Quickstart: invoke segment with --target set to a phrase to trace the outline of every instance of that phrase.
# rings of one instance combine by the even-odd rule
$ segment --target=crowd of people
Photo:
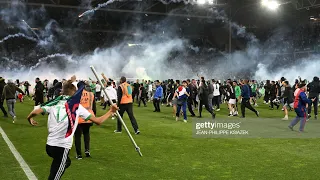
[[[81,142],[81,136],[84,135],[85,149],[84,153],[86,157],[91,157],[90,150],[90,128],[93,123],[100,124],[109,117],[113,119],[118,118],[116,133],[122,133],[122,124],[115,112],[118,110],[120,116],[123,117],[124,112],[127,112],[135,134],[140,134],[138,123],[134,115],[133,106],[136,102],[137,107],[141,107],[141,101],[146,108],[148,102],[152,101],[155,113],[161,112],[162,106],[172,107],[173,115],[177,122],[182,114],[183,122],[188,123],[188,110],[191,117],[195,117],[198,111],[198,118],[202,117],[203,106],[214,120],[221,108],[227,108],[229,113],[225,115],[231,117],[235,116],[246,117],[246,108],[252,111],[255,115],[259,117],[259,113],[254,107],[258,107],[258,99],[263,97],[263,103],[269,104],[270,110],[281,108],[284,112],[285,117],[281,120],[288,120],[288,111],[295,111],[296,116],[291,122],[288,127],[292,130],[295,125],[300,122],[299,132],[303,132],[306,121],[311,118],[312,107],[314,107],[314,118],[317,119],[320,88],[320,82],[318,77],[314,77],[310,84],[305,80],[297,79],[292,86],[284,76],[279,81],[272,81],[268,80],[259,82],[245,79],[239,80],[233,80],[229,79],[223,81],[212,79],[207,81],[203,76],[196,79],[177,80],[169,79],[164,81],[136,80],[136,82],[129,82],[123,76],[118,83],[102,74],[103,79],[101,81],[85,80],[77,80],[76,76],[72,76],[69,80],[64,79],[61,81],[55,80],[51,83],[47,80],[42,81],[36,77],[34,87],[27,80],[23,82],[10,80],[6,80],[0,76],[0,85],[1,99],[0,108],[7,119],[9,114],[15,123],[17,118],[15,112],[15,105],[17,98],[22,104],[25,97],[33,97],[35,108],[28,117],[28,119],[31,125],[38,125],[34,119],[35,115],[49,113],[48,122],[49,134],[47,144],[47,153],[53,160],[49,179],[53,179],[62,175],[64,171],[70,164],[70,158],[63,158],[65,153],[68,153],[72,146],[72,140],[65,135],[65,131],[69,132],[68,114],[66,111],[65,103],[81,90],[81,96],[80,105],[77,112],[79,116],[74,129],[68,134],[75,137],[76,159],[82,159]],[[98,104],[103,107],[101,108],[105,110],[107,106],[111,106],[110,110],[102,117],[96,118]],[[63,169],[59,167],[62,161],[65,165]],[[3,105],[5,101],[7,105],[7,111]],[[33,88],[33,93],[28,92],[32,86]]]

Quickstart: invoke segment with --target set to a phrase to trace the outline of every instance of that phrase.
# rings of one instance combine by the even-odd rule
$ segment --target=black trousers
[[[46,145],[46,151],[49,156],[53,159],[50,170],[50,174],[48,178],[48,180],[60,180],[65,171],[65,169],[69,167],[71,165],[71,161],[68,155],[69,155],[69,153],[70,149],[68,149],[60,147]]]
[[[90,123],[83,123],[78,125],[76,130],[75,133],[75,143],[76,151],[77,155],[82,155],[81,150],[81,137],[83,133],[84,139],[85,151],[89,151],[90,149],[90,127],[93,125]]]
[[[5,116],[8,115],[6,110],[5,109],[3,105],[4,102],[0,100],[0,108]]]
[[[265,102],[266,100],[267,104],[270,98],[270,95],[267,93],[265,93],[264,100]]]
[[[139,99],[138,95],[139,97],[139,93],[135,91],[133,91],[132,94],[133,103],[135,101],[135,97],[137,101],[136,101],[138,104],[138,97]]]
[[[243,117],[245,117],[245,108],[247,108],[256,113],[258,112],[252,107],[250,103],[250,99],[247,99],[243,98],[241,104],[241,112]]]
[[[312,108],[312,104],[314,107],[314,115],[318,115],[318,105],[319,101],[318,97],[309,97],[310,100],[314,98],[317,98],[312,102],[311,100],[311,102],[308,106],[308,114],[311,114]]]
[[[205,105],[206,110],[211,114],[213,114],[214,113],[212,109],[209,107],[208,100],[200,100],[199,107],[199,116],[202,117],[202,106]]]
[[[41,98],[40,96],[39,98],[35,98],[35,106],[36,106],[40,105],[44,103],[44,101],[43,97]]]
[[[220,109],[220,100],[219,96],[214,96],[212,100],[212,104],[213,108],[215,106],[217,106],[217,109]]]
[[[153,99],[153,104],[156,112],[160,112],[160,99]]]
[[[192,116],[195,116],[195,114],[192,108],[193,103],[193,99],[188,98],[187,102],[187,106],[189,111]]]
[[[28,97],[30,95],[29,90],[27,87],[25,90],[25,93]]]
[[[145,107],[146,105],[146,98],[144,97],[140,97],[138,105],[139,107],[141,104],[141,100],[143,103]]]
[[[125,111],[128,115],[131,122],[133,128],[135,132],[139,129],[138,126],[137,122],[133,114],[133,104],[131,103],[127,104],[120,104],[119,107],[119,113],[122,118]],[[117,125],[117,129],[118,131],[122,131],[122,124],[120,120],[118,118]]]
[[[272,109],[274,106],[274,105],[278,107],[280,106],[278,105],[273,103],[273,100],[277,99],[276,98],[276,96],[275,95],[271,95],[270,98],[270,105]]]

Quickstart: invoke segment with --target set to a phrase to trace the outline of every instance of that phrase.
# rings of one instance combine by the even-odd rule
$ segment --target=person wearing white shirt
[[[220,86],[218,82],[217,83],[214,79],[212,80],[213,84],[213,100],[212,104],[214,108],[215,105],[217,109],[215,110],[218,111],[220,110],[220,101],[219,103],[220,89],[219,91],[220,87]]]
[[[108,97],[107,97],[103,91],[102,94],[103,92],[104,101],[105,99],[104,108],[102,109],[106,109],[107,104],[109,106],[111,105],[108,99],[108,98],[109,97],[113,103],[116,103],[117,101],[117,92],[113,87],[112,83],[109,81],[107,84],[107,88],[105,89],[108,96]]]
[[[101,89],[102,87],[99,83],[98,81],[96,84],[96,96],[95,97],[96,101],[97,101],[101,100],[99,99],[101,95]]]
[[[38,124],[33,118],[39,114],[49,112],[48,121],[48,132],[49,132],[46,145],[46,151],[48,155],[53,159],[50,170],[49,180],[59,180],[64,173],[66,168],[67,168],[71,165],[71,161],[69,157],[69,152],[72,146],[73,142],[73,136],[78,125],[78,118],[76,119],[74,124],[71,130],[72,130],[71,134],[67,136],[69,125],[69,120],[68,120],[66,107],[65,105],[70,97],[76,92],[76,87],[72,83],[69,79],[69,81],[63,85],[63,96],[60,96],[60,99],[47,104],[38,109],[33,110],[27,118],[29,122],[32,126],[36,126]],[[76,111],[77,117],[80,117],[86,120],[90,120],[95,123],[99,125],[103,123],[107,119],[118,109],[116,105],[111,108],[107,113],[100,117],[96,117],[91,115],[91,113],[80,104]]]

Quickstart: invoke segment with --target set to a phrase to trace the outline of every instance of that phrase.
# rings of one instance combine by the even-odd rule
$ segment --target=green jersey
[[[237,99],[238,99],[241,94],[241,88],[239,86],[235,86],[235,95]]]
[[[251,85],[251,89],[253,93],[255,93],[257,89],[257,83],[256,85],[255,83]]]

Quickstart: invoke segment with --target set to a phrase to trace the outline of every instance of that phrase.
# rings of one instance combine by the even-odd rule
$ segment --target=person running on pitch
[[[293,131],[293,127],[300,121],[300,125],[299,132],[303,132],[304,131],[304,127],[307,119],[307,105],[316,100],[316,98],[310,100],[309,98],[308,100],[306,93],[305,93],[307,89],[306,84],[305,82],[301,82],[299,85],[299,89],[295,97],[294,102],[294,108],[297,116],[293,119],[288,127]]]
[[[86,157],[91,157],[90,152],[90,128],[92,125],[92,121],[89,120],[87,121],[79,116],[78,125],[75,132],[75,142],[76,152],[77,154],[76,159],[80,160],[82,159],[81,144],[81,137],[83,133],[84,139],[85,149],[85,153]],[[92,109],[97,107],[93,106],[94,104],[95,98],[93,92],[92,94],[91,89],[89,85],[87,85],[82,81],[81,81],[77,83],[77,88],[79,88],[79,90],[82,86],[86,86],[82,93],[82,98],[81,96],[80,104],[93,115],[95,116],[96,109]]]
[[[39,109],[33,110],[27,118],[29,122],[32,126],[36,126],[38,124],[33,118],[42,113],[45,112],[49,113],[48,120],[48,135],[46,147],[46,152],[53,160],[51,164],[50,173],[48,180],[60,180],[66,169],[71,165],[71,161],[68,155],[73,143],[73,136],[78,125],[78,118],[74,118],[73,116],[80,117],[86,120],[90,120],[95,123],[99,125],[103,123],[107,119],[114,113],[119,109],[116,105],[112,106],[109,111],[100,117],[95,117],[79,103],[81,98],[82,92],[81,90],[76,93],[76,88],[71,81],[67,81],[63,86],[63,95],[50,102],[43,106]],[[70,109],[66,109],[70,105],[73,107],[70,107],[72,112],[70,114]],[[78,105],[78,109],[74,112],[73,109]],[[68,113],[70,117],[67,115]]]
[[[117,93],[118,100],[117,102],[120,110],[119,111],[120,116],[123,117],[124,112],[126,111],[128,115],[136,135],[140,134],[140,133],[137,122],[134,116],[133,111],[133,102],[132,89],[130,85],[127,82],[125,77],[121,77],[120,82]],[[117,125],[117,130],[113,131],[116,133],[121,133],[122,129],[122,124],[120,120],[118,118]]]
[[[243,84],[241,90],[241,110],[242,114],[241,118],[245,118],[245,108],[247,108],[254,112],[259,118],[259,112],[257,111],[251,106],[250,101],[250,86],[248,84],[248,80],[243,80],[242,83]]]

